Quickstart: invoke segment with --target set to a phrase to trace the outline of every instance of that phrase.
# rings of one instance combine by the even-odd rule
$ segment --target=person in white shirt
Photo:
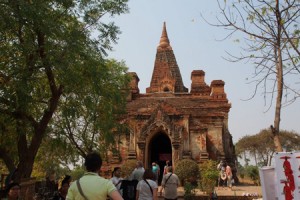
[[[138,182],[137,187],[136,196],[136,200],[156,200],[158,199],[157,195],[158,191],[158,186],[156,182],[154,180],[154,175],[151,169],[146,169],[143,175],[143,179]]]
[[[123,179],[121,176],[121,168],[119,167],[115,167],[112,173],[112,178],[110,179],[112,182],[116,187],[122,196],[122,193],[120,189],[121,188],[121,184]]]
[[[137,180],[139,181],[143,179],[143,175],[145,171],[144,166],[143,168],[143,163],[141,161],[137,161],[136,166],[136,167],[132,173],[130,177],[130,180]]]
[[[164,190],[164,199],[167,200],[177,200],[178,195],[177,194],[177,188],[179,185],[179,179],[177,175],[173,173],[173,171],[172,166],[168,166],[166,170],[167,170],[167,174],[164,176],[163,177],[161,185],[162,185],[162,190],[159,192],[162,193],[163,188]]]

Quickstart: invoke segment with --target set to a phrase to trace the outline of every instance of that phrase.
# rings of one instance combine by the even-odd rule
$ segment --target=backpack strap
[[[81,180],[79,179],[76,181],[77,187],[81,196],[86,200],[88,200],[88,199],[84,194],[83,192],[79,181]]]
[[[165,182],[165,187],[168,181],[172,175],[172,173],[171,173],[168,178],[167,178]]]
[[[152,197],[153,195],[153,189],[152,188],[146,179],[143,180],[147,183],[147,184],[149,187],[151,191]]]

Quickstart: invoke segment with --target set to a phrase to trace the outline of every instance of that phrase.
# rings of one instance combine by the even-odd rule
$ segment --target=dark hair
[[[13,182],[11,183],[6,187],[5,192],[7,196],[11,188],[16,187],[14,186],[19,186],[17,187],[21,188],[20,184],[16,182]]]
[[[65,182],[66,182],[70,183],[72,178],[70,175],[65,175],[64,180],[63,178],[62,183]]]
[[[61,188],[64,184],[68,184],[69,186],[70,182],[71,182],[71,176],[68,176],[68,175],[64,178],[61,183]],[[68,177],[67,176],[68,176]]]
[[[87,171],[92,172],[96,172],[101,168],[102,164],[102,160],[100,154],[96,152],[91,152],[93,153],[90,153],[86,156],[84,165],[85,165]]]
[[[168,166],[167,168],[168,172],[171,172],[172,174],[173,170],[172,166]]]
[[[112,170],[112,175],[111,176],[113,177],[115,172],[117,172],[115,171],[122,169],[119,167],[115,167],[113,171]]]
[[[155,178],[154,174],[151,169],[146,169],[143,175],[143,178],[144,180],[149,179],[154,180]]]

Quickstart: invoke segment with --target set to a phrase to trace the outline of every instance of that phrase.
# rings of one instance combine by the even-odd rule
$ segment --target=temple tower
[[[150,85],[151,86],[146,89],[146,93],[165,92],[174,92],[172,93],[188,92],[188,89],[184,86],[179,68],[177,64],[176,59],[169,41],[166,28],[166,24],[164,21],[162,33],[159,44],[157,50],[152,77]]]

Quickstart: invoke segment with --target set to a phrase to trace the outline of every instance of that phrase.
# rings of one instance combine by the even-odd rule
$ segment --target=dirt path
[[[242,196],[249,195],[253,196],[255,195],[261,197],[262,195],[262,191],[260,186],[246,186],[240,185],[242,186],[233,186],[232,190],[228,189],[230,188],[225,188],[219,187],[221,188],[216,188],[216,192],[218,196]],[[178,196],[183,196],[184,194],[184,189],[183,187],[179,187],[178,190]],[[201,191],[197,189],[196,190],[196,195],[202,195],[205,194]]]

